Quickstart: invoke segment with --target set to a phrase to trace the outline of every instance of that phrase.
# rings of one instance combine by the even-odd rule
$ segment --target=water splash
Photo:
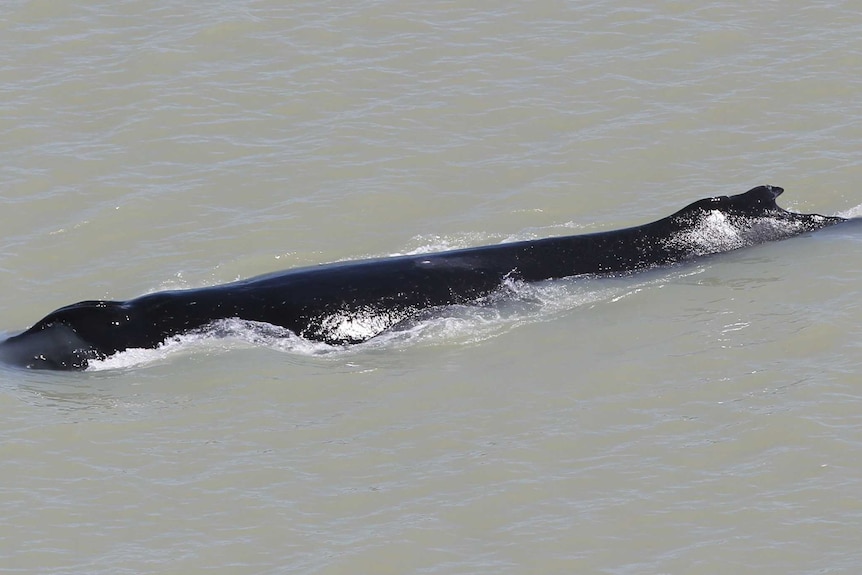
[[[856,206],[840,212],[836,215],[840,217],[851,219],[858,218],[862,217],[862,204]]]

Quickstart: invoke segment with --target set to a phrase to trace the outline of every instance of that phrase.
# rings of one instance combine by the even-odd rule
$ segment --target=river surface
[[[459,309],[349,350],[263,337],[238,325],[223,337],[183,338],[155,351],[123,353],[79,374],[0,369],[0,572],[34,574],[232,573],[245,574],[857,573],[862,562],[862,225],[850,225],[630,277],[551,282],[497,307]],[[767,182],[787,188],[779,204],[798,211],[858,216],[862,202],[862,13],[850,2],[459,2],[218,0],[198,3],[13,0],[4,3],[0,28],[0,333],[16,334],[59,306],[87,299],[125,299],[157,290],[210,285],[296,266],[617,228],[658,219],[702,197],[738,193]]]

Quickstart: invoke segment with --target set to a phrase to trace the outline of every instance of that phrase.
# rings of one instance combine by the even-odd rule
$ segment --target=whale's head
[[[134,320],[124,303],[109,301],[85,301],[61,308],[51,313],[29,329],[0,343],[0,360],[22,367],[46,369],[85,369],[90,360],[102,359],[136,344],[128,338],[135,332],[130,325]]]

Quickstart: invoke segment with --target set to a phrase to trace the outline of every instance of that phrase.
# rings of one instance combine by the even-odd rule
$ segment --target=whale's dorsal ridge
[[[785,190],[782,188],[777,186],[767,185],[761,185],[753,188],[742,194],[744,197],[749,195],[756,196],[770,197],[773,199],[780,195]]]
[[[747,203],[753,207],[778,207],[775,203],[776,198],[784,192],[783,188],[777,186],[765,185],[760,185],[744,193],[739,196],[743,203]]]
[[[686,218],[695,217],[699,214],[715,210],[728,214],[733,214],[747,216],[761,216],[774,213],[778,211],[784,212],[776,203],[776,198],[785,190],[781,187],[768,185],[760,185],[740,194],[729,196],[719,196],[706,198],[695,202],[684,208],[670,217],[681,216]]]

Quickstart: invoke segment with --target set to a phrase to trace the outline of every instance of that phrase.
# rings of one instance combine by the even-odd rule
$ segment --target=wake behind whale
[[[513,282],[524,284],[567,277],[618,275],[687,261],[695,258],[786,238],[843,222],[845,218],[789,212],[779,207],[774,200],[784,189],[771,186],[760,186],[740,195],[708,198],[693,203],[672,215],[650,223],[620,230],[516,242],[439,252],[344,262],[288,270],[205,288],[159,292],[124,301],[85,301],[56,310],[25,331],[0,343],[0,359],[18,366],[45,369],[84,369],[92,362],[129,349],[154,349],[170,338],[199,332],[217,322],[234,319],[276,326],[305,339],[335,346],[364,342],[420,316],[446,306],[474,306],[492,303]]]

